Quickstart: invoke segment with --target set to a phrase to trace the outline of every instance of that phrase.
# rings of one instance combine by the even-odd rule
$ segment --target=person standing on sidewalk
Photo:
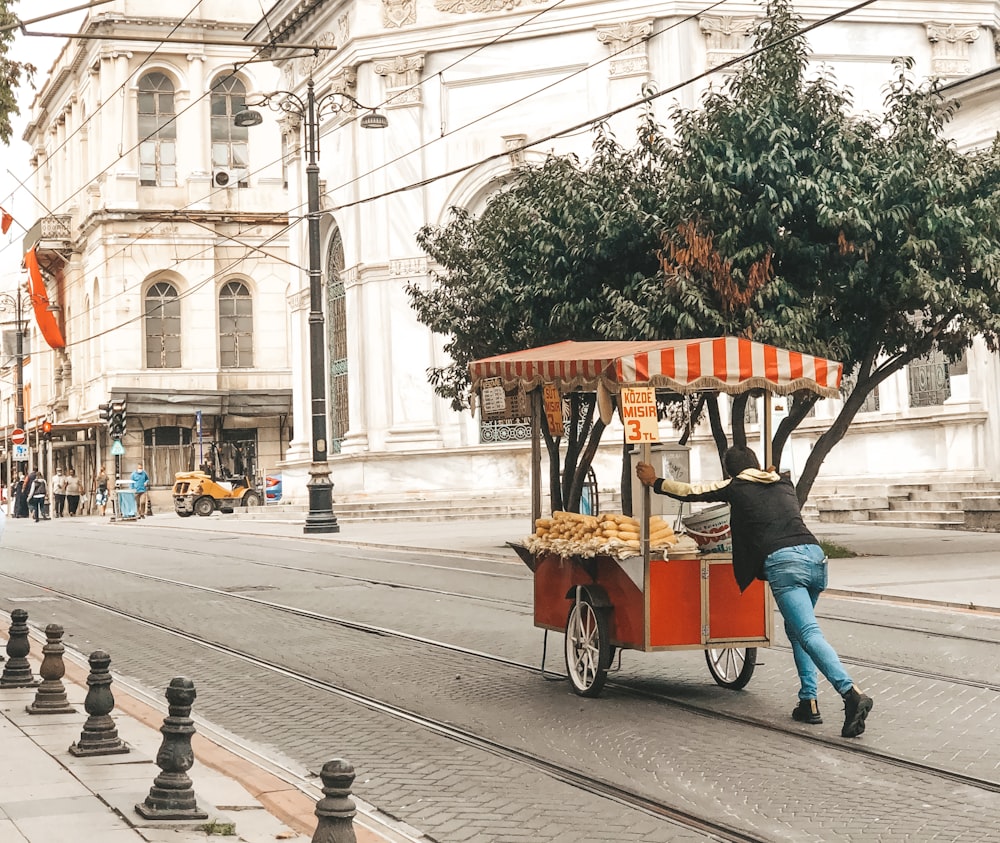
[[[147,504],[146,500],[150,479],[148,474],[144,470],[142,462],[138,462],[136,469],[131,473],[131,483],[135,494],[138,518],[144,518]]]
[[[70,468],[65,478],[65,488],[68,513],[70,517],[76,516],[78,509],[82,492],[82,484],[74,469]]]
[[[54,517],[59,518],[63,517],[65,512],[66,490],[66,479],[61,469],[57,468],[53,477],[52,485],[53,503],[52,508]]]
[[[854,738],[864,733],[866,719],[874,704],[871,698],[859,691],[831,645],[827,642],[817,622],[813,608],[827,584],[827,556],[803,521],[792,481],[772,470],[762,471],[754,451],[741,445],[726,450],[722,462],[730,479],[707,484],[694,485],[658,478],[652,465],[640,462],[635,471],[641,483],[677,500],[724,502],[730,504],[734,575],[742,592],[755,578],[767,581],[783,618],[800,682],[799,701],[791,716],[798,722],[822,724],[817,698],[817,667],[844,699],[845,717],[841,735]]]
[[[104,517],[106,513],[106,509],[108,501],[108,493],[109,481],[105,466],[102,465],[94,481],[93,488],[94,497],[96,504],[100,509],[100,515]]]

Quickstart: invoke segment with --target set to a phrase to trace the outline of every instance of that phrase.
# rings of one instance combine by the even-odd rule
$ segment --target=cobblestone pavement
[[[830,692],[823,698],[828,722],[821,727],[793,726],[788,735],[705,716],[610,688],[599,701],[571,695],[565,682],[545,682],[535,673],[380,635],[348,630],[250,603],[61,562],[22,556],[6,549],[1,569],[173,624],[264,657],[278,654],[289,667],[466,728],[676,806],[750,831],[765,840],[987,840],[1000,838],[1000,796],[910,771],[844,749],[804,741],[794,733],[839,732],[839,700]],[[200,689],[195,713],[233,733],[314,770],[332,755],[348,757],[359,771],[356,795],[442,841],[645,841],[706,839],[631,809],[584,793],[497,755],[455,743],[428,731],[173,637],[31,588],[7,585],[0,608],[27,607],[34,625],[57,621],[66,627],[66,643],[84,653],[102,646],[112,653],[114,670],[149,689],[163,688],[174,675],[192,675]],[[112,558],[108,543],[80,528],[63,543],[51,532],[43,552],[154,573],[433,637],[445,637],[469,647],[537,663],[541,634],[530,625],[528,580],[513,567],[465,565],[489,571],[490,577],[415,564],[391,569],[394,579],[466,593],[472,589],[512,603],[488,603],[248,564],[246,558],[340,570],[352,576],[386,576],[386,566],[368,554],[306,550],[292,542],[190,541],[192,550],[213,548],[213,562],[184,554],[185,541],[172,535],[172,548],[159,550],[145,531],[148,548],[120,547]],[[860,666],[854,675],[876,698],[876,710],[862,746],[997,780],[999,763],[988,736],[997,734],[997,692]],[[746,692],[732,693],[712,685],[701,653],[628,654],[619,681],[785,728],[796,688],[790,654],[777,650],[761,654],[763,663]],[[924,670],[938,664],[976,676],[987,653],[960,657],[960,651],[985,645],[881,629],[877,637],[840,621],[829,627],[842,651],[869,659],[918,653]],[[960,635],[972,628],[997,641],[997,621],[934,615],[934,623]],[[561,636],[550,636],[550,666],[561,668]],[[903,619],[913,625],[925,616],[909,609]]]

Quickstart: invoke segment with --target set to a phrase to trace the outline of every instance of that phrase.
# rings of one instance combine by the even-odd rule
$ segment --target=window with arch
[[[176,184],[176,127],[173,83],[164,73],[154,71],[146,74],[139,79],[137,100],[140,171],[140,184],[145,186],[172,185]]]
[[[328,245],[326,263],[327,340],[330,363],[329,384],[330,452],[339,453],[349,425],[347,321],[346,314],[346,294],[342,275],[345,265],[345,260],[342,237],[339,230],[335,228]]]
[[[180,301],[176,288],[169,282],[161,281],[152,285],[146,292],[144,313],[146,348],[146,368],[179,368],[181,364],[181,320]]]
[[[246,109],[246,88],[243,82],[235,77],[221,77],[212,87],[210,100],[211,106],[211,156],[213,169],[229,169],[235,171],[235,177],[240,186],[246,186],[248,175],[248,127],[235,125],[233,117],[239,112]]]
[[[247,368],[253,366],[253,304],[250,292],[246,285],[239,281],[229,281],[220,289],[219,298],[220,366],[224,368]]]

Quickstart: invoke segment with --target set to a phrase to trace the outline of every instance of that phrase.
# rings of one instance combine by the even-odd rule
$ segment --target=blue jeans
[[[854,685],[837,654],[824,638],[813,611],[819,596],[827,585],[827,564],[825,554],[820,546],[808,544],[778,549],[765,559],[764,572],[784,621],[784,627],[792,647],[794,659],[800,682],[799,699],[817,699],[817,667],[842,696]]]

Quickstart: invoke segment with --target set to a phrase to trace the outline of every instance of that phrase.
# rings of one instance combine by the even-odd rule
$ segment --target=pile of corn
[[[640,526],[637,519],[621,514],[610,514],[595,516],[561,511],[557,511],[549,518],[540,518],[535,521],[536,531],[525,542],[528,549],[537,554],[543,552],[556,552],[563,556],[577,555],[587,557],[598,555],[628,556],[637,554],[640,549]],[[678,540],[671,527],[658,516],[651,516],[650,521],[650,549],[663,549],[675,544]]]

